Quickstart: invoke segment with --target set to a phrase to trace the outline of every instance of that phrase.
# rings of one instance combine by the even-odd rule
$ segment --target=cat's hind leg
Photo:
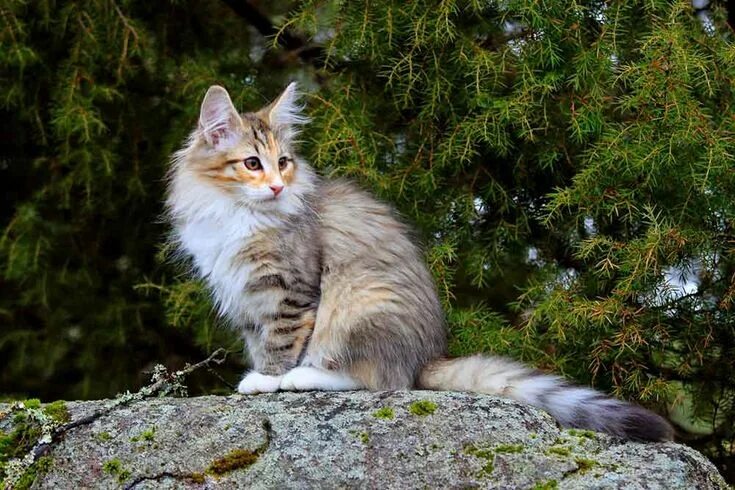
[[[357,381],[344,372],[332,371],[310,366],[301,366],[293,369],[286,373],[281,380],[280,389],[288,391],[309,391],[313,390],[330,391],[342,391],[355,390],[363,388]]]

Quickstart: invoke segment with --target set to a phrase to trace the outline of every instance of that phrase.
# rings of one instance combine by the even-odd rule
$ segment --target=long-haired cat
[[[346,181],[321,180],[296,152],[295,141],[299,126],[306,122],[293,83],[272,103],[257,112],[239,114],[225,89],[215,85],[208,90],[201,105],[199,121],[184,147],[174,155],[169,177],[167,208],[179,251],[193,260],[194,271],[208,284],[220,315],[243,335],[254,367],[238,385],[239,392],[250,394],[283,390],[393,390],[414,388],[469,391],[505,396],[546,410],[565,426],[587,428],[636,439],[671,440],[673,429],[663,418],[638,406],[620,401],[502,358],[482,356],[448,359],[444,317],[430,273],[408,227],[385,205]]]

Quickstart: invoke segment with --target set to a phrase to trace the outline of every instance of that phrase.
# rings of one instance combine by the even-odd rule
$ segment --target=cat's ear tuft
[[[200,111],[199,124],[199,129],[207,144],[215,148],[219,148],[233,140],[242,124],[238,113],[234,106],[226,89],[220,86],[214,85],[209,88],[202,102]]]
[[[308,123],[309,119],[303,114],[304,105],[299,102],[300,96],[298,91],[296,82],[291,82],[277,99],[260,111],[261,117],[266,120],[272,129],[277,132],[288,138],[294,136],[298,131],[298,126]]]

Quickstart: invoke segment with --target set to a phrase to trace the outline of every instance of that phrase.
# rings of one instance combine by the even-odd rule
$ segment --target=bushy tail
[[[673,428],[664,418],[639,406],[612,398],[592,389],[573,385],[558,376],[544,374],[515,362],[496,357],[473,356],[461,358],[436,360],[430,363],[421,371],[418,384],[420,388],[436,390],[466,391],[504,396],[542,409],[548,412],[564,426],[569,427],[589,429],[635,440],[664,441],[673,439]]]

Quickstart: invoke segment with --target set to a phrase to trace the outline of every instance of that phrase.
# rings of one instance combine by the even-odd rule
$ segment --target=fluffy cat
[[[220,315],[243,335],[254,367],[239,383],[238,392],[250,394],[283,390],[391,390],[416,388],[467,391],[506,396],[546,410],[564,426],[586,428],[641,440],[671,440],[673,429],[662,417],[635,405],[620,401],[502,358],[482,356],[446,359],[446,335],[443,314],[430,273],[408,227],[385,205],[346,181],[321,180],[294,149],[299,126],[307,122],[299,107],[295,84],[290,84],[274,102],[257,112],[239,114],[224,87],[211,86],[202,102],[199,122],[184,147],[173,156],[169,177],[167,208],[179,251],[193,260],[194,270],[209,286]]]

